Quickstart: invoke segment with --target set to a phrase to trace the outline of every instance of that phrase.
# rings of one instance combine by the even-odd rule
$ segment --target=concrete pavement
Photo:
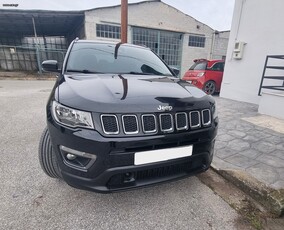
[[[232,179],[246,187],[245,189],[253,194],[256,193],[262,203],[269,206],[271,201],[267,202],[271,194],[277,194],[277,200],[272,202],[280,203],[274,207],[268,207],[272,210],[276,208],[276,213],[283,212],[284,204],[284,124],[284,120],[280,120],[275,118],[258,114],[256,105],[247,103],[230,100],[218,97],[215,98],[217,102],[217,106],[220,122],[219,130],[215,148],[215,154],[212,166],[218,171],[222,172],[228,179]]]

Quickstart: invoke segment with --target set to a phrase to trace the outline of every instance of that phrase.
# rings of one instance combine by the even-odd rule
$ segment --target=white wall
[[[200,58],[209,58],[211,49],[212,35],[214,30],[208,26],[174,8],[162,2],[142,2],[144,3],[129,5],[128,13],[128,21],[129,25],[128,42],[131,42],[131,26],[135,26],[172,31],[184,33],[182,49],[182,57],[181,64],[182,62],[181,77],[188,68],[192,65],[193,59]],[[102,23],[118,25],[120,24],[120,6],[116,7],[112,7],[91,10],[85,12],[85,31],[87,39],[95,39],[112,40],[114,39],[98,38],[96,36],[96,23]],[[206,44],[205,48],[188,47],[189,32],[190,33],[206,35]],[[199,26],[199,29],[196,27]]]
[[[258,104],[260,99],[258,92],[261,79],[266,56],[284,54],[284,31],[283,27],[284,17],[283,11],[284,7],[284,0],[278,0],[269,1],[265,0],[236,0],[228,48],[224,76],[220,96],[223,97]],[[239,60],[232,59],[232,54],[234,47],[235,41],[242,41],[247,43],[245,46],[243,59]]]
[[[226,57],[228,43],[229,41],[230,31],[223,31],[215,33],[214,41],[213,46],[213,51],[211,56],[210,59],[222,59],[225,55]]]

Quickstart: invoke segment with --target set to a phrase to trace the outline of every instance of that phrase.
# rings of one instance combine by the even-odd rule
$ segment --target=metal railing
[[[261,96],[262,89],[267,89],[280,91],[284,91],[284,55],[268,55],[266,58],[265,62],[261,81],[259,89],[258,95]],[[275,61],[278,63],[273,63],[271,62]],[[281,60],[283,63],[280,64]],[[267,80],[269,81],[264,81]]]
[[[37,47],[29,46],[20,46],[0,45],[0,70],[9,71],[39,71],[41,74],[41,62],[48,59],[53,59],[58,61],[60,66],[63,62],[65,53],[66,53],[66,49],[58,49],[46,48],[35,46]]]

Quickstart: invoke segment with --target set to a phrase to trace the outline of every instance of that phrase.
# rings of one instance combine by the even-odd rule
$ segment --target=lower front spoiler
[[[193,156],[169,161],[137,166],[132,165],[128,166],[112,168],[108,169],[95,178],[85,178],[62,171],[62,177],[70,186],[81,189],[95,191],[93,192],[106,193],[115,192],[149,186],[166,182],[177,180],[203,172],[207,170],[211,164],[213,155],[209,153],[201,153]]]

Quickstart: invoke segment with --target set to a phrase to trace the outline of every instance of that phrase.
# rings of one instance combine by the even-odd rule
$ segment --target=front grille
[[[138,121],[136,115],[124,115],[122,116],[123,126],[125,134],[137,134],[138,132]]]
[[[114,115],[101,115],[101,120],[104,133],[109,134],[117,134],[119,133],[118,122],[117,117]]]
[[[172,132],[174,128],[173,125],[173,118],[171,114],[160,114],[160,125],[161,131],[166,132]]]
[[[203,110],[197,111],[170,113],[150,114],[141,114],[121,115],[105,114],[101,115],[101,120],[102,128],[104,133],[110,135],[116,135],[120,133],[119,126],[123,130],[123,134],[128,135],[141,135],[146,134],[167,133],[179,132],[201,128],[210,126],[212,122],[211,119],[211,112],[208,108]]]

